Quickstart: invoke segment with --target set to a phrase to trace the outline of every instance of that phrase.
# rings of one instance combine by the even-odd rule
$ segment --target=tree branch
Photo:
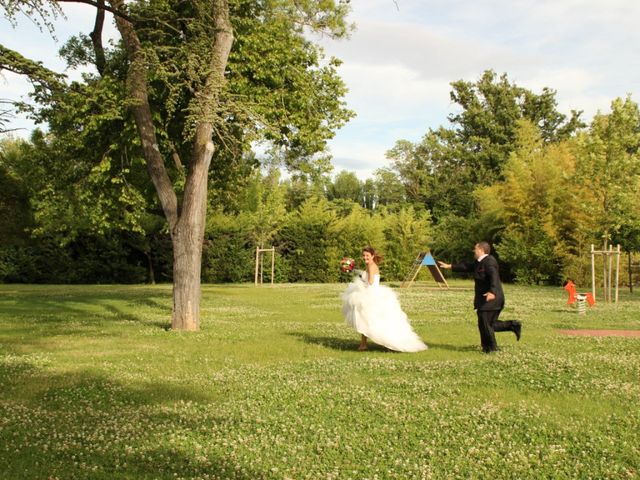
[[[94,29],[90,35],[94,50],[96,62],[96,67],[100,75],[103,75],[105,70],[106,62],[104,50],[102,42],[102,33],[105,15],[105,7],[104,0],[98,0],[99,5],[97,9]]]
[[[92,0],[57,0],[58,3],[81,3],[93,6],[99,9],[103,9],[110,12],[115,16],[119,17],[128,21],[134,24],[134,20],[130,16],[123,12],[117,9],[107,5],[105,5],[103,0],[94,1]]]
[[[147,67],[142,51],[142,46],[132,23],[122,17],[116,17],[116,24],[122,38],[130,63],[126,82],[129,93],[134,102],[131,108],[141,141],[148,172],[155,187],[166,218],[169,224],[172,237],[179,217],[178,200],[167,172],[159,149],[148,96],[147,83]],[[124,0],[108,0],[116,7],[124,6]]]
[[[64,85],[64,81],[65,76],[61,74],[52,71],[43,66],[41,62],[34,61],[23,56],[17,52],[7,48],[0,44],[0,71],[5,70],[21,75],[27,76],[32,82],[40,84],[51,90],[59,89]]]

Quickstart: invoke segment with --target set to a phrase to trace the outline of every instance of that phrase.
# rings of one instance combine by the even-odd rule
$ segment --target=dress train
[[[415,352],[422,351],[428,348],[413,330],[406,315],[402,310],[395,292],[390,288],[379,284],[379,275],[375,276],[373,285],[369,285],[367,281],[367,275],[364,271],[361,277],[355,277],[342,294],[343,306],[342,310],[346,323],[359,333],[367,337],[374,342],[395,351],[404,352]]]

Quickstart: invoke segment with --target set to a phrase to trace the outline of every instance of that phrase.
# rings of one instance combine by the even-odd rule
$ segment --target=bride
[[[363,260],[367,269],[353,280],[342,295],[343,305],[343,312],[347,324],[361,334],[361,340],[358,350],[362,351],[367,350],[367,338],[392,350],[403,352],[417,352],[427,349],[427,345],[423,343],[418,335],[412,330],[406,314],[402,311],[395,292],[388,287],[380,285],[380,277],[378,265],[382,259],[371,246],[363,248]]]

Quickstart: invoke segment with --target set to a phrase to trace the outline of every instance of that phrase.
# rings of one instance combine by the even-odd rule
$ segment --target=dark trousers
[[[495,337],[494,332],[507,331],[514,331],[514,321],[503,321],[497,320],[502,310],[495,310],[485,311],[477,310],[478,322],[478,326],[480,334],[482,350],[487,353],[498,349]]]

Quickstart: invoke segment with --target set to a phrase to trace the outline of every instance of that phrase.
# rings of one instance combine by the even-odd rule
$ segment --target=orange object
[[[578,294],[575,285],[570,279],[563,288],[567,291],[569,296],[567,304],[570,305],[574,304],[577,300],[578,295],[584,295],[589,306],[593,306],[595,304],[595,300],[592,293],[588,293]]]

